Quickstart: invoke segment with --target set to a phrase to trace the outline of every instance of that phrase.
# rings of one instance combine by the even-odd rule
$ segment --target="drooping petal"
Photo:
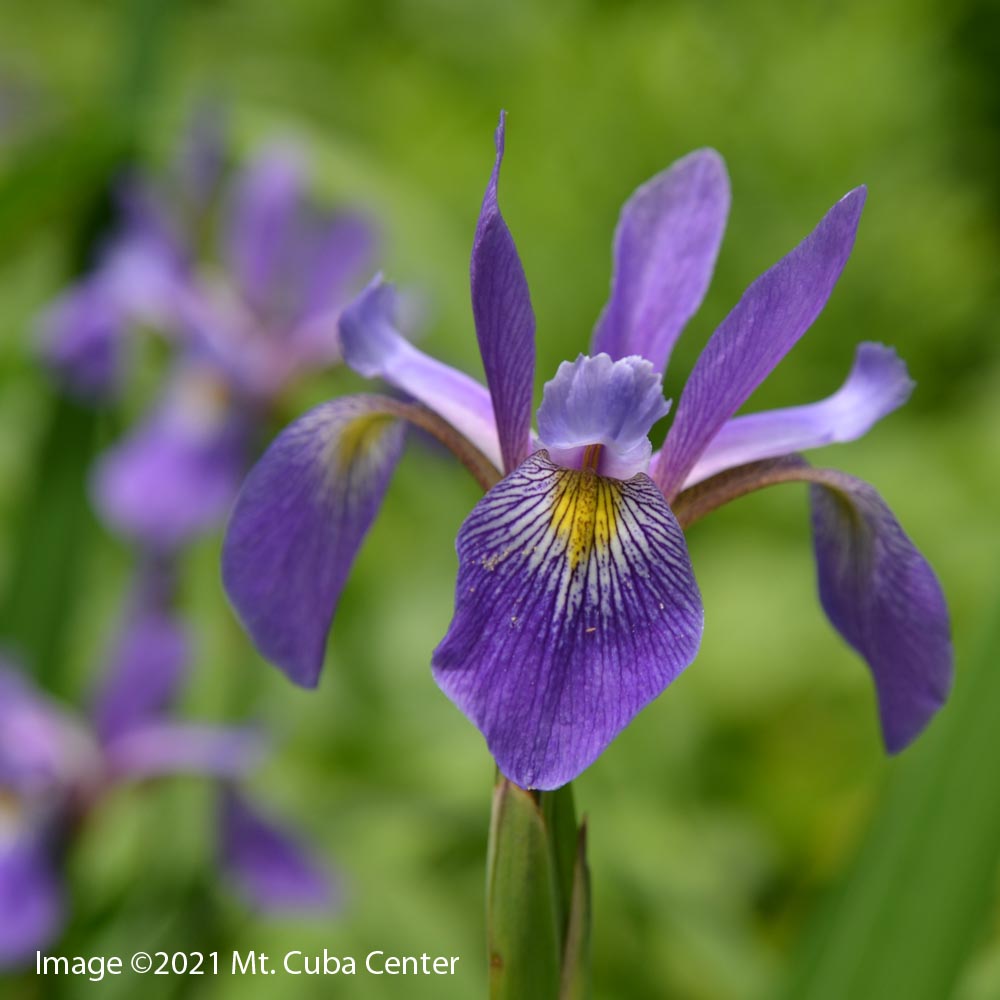
[[[76,396],[88,401],[101,402],[114,397],[119,387],[122,362],[122,342],[124,334],[124,320],[114,301],[100,281],[88,279],[63,294],[42,316],[39,325],[42,357],[62,384]]]
[[[499,470],[502,466],[502,456],[492,401],[488,390],[469,376],[425,354],[406,341],[394,326],[394,289],[377,276],[355,301],[342,312],[340,328],[345,361],[353,369],[367,378],[380,378],[411,396],[438,414],[460,432],[492,461]]]
[[[701,304],[713,272],[730,205],[730,190],[724,162],[716,150],[704,149],[689,154],[638,188],[622,208],[614,238],[614,265],[611,296],[593,333],[592,354],[607,352],[614,360],[634,354],[647,358],[660,373],[665,370],[673,346],[688,320]]]
[[[891,754],[899,751],[915,739],[946,700],[952,684],[953,663],[948,612],[942,590],[931,567],[909,539],[880,495],[870,485],[844,474],[823,469],[823,479],[811,486],[812,524],[820,597],[826,614],[848,643],[867,661],[874,678],[885,745]]]
[[[41,831],[26,829],[9,832],[4,829],[3,805],[0,801],[0,969],[6,969],[33,961],[35,951],[44,951],[56,939],[64,919],[63,889],[51,848]]]
[[[571,780],[591,764],[631,719],[681,672],[697,653],[703,625],[702,608],[682,532],[659,491],[643,474],[624,482],[558,466],[539,451],[491,490],[466,519],[458,535],[459,571],[454,619],[432,659],[437,684],[482,731],[503,773],[522,787],[553,789]]]
[[[501,113],[496,133],[496,159],[484,198],[474,240],[470,268],[473,315],[481,354],[495,413],[504,471],[509,472],[523,460],[529,449],[535,355],[534,337],[535,321],[526,279],[513,239],[499,209],[497,189],[504,149],[505,113]]]
[[[682,485],[687,488],[728,468],[838,442],[851,441],[864,435],[874,424],[906,402],[915,384],[909,377],[905,364],[892,349],[876,343],[863,343],[858,346],[853,367],[846,381],[836,393],[817,403],[735,417],[727,422],[707,447]]]
[[[711,440],[811,325],[825,305],[850,255],[865,198],[864,187],[851,191],[829,210],[812,233],[797,247],[751,284],[735,307],[711,337],[684,388],[656,470],[657,483],[668,497],[674,496]]]
[[[812,468],[799,456],[785,456],[727,470],[683,492],[676,501],[677,518],[686,527],[726,503],[761,488],[787,482],[811,483],[813,537],[821,602],[832,623],[855,650],[866,660],[875,682],[884,741],[889,752],[900,751],[919,734],[946,699],[951,685],[953,668],[949,618],[941,588],[931,567],[911,542],[884,501],[870,485],[838,471]]]
[[[336,895],[331,876],[293,835],[266,818],[241,795],[229,788],[222,792],[220,807],[220,860],[223,868],[232,876],[252,905],[263,911],[327,910],[334,904]]]
[[[245,468],[248,428],[241,415],[230,406],[222,380],[208,370],[185,367],[175,377],[164,400],[137,430],[98,459],[92,482],[92,498],[104,522],[117,533],[160,550],[169,550],[220,523],[234,500]]]
[[[108,666],[96,696],[93,714],[97,731],[103,742],[107,742],[137,725],[162,715],[172,704],[185,677],[190,659],[190,643],[187,631],[172,610],[174,583],[172,570],[153,559],[140,568],[123,624],[112,648]]]
[[[539,437],[553,460],[563,467],[580,468],[585,450],[595,444],[601,446],[599,462],[594,471],[620,480],[648,470],[651,447],[648,437],[651,427],[669,411],[669,403],[664,399],[661,379],[649,361],[636,357],[628,357],[615,362],[605,353],[592,358],[581,355],[573,362],[562,362],[554,379],[545,384],[543,400],[538,412]]]
[[[247,478],[229,523],[222,556],[223,580],[231,602],[262,655],[277,665],[295,682],[309,688],[318,682],[328,633],[341,592],[355,556],[376,515],[402,450],[404,426],[368,396],[340,398],[319,406],[291,425],[275,440]]]
[[[263,751],[263,743],[259,732],[251,727],[227,727],[193,723],[154,721],[133,726],[105,745],[106,766],[111,777],[118,780],[136,781],[168,775],[185,775],[229,779],[242,777],[260,762]]]

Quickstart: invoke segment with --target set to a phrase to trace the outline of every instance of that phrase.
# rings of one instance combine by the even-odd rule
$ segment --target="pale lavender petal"
[[[77,396],[90,401],[103,401],[117,394],[121,374],[124,319],[112,297],[99,280],[90,279],[72,288],[53,304],[41,317],[39,331],[43,358],[62,383]]]
[[[232,876],[252,905],[263,911],[303,911],[328,910],[334,905],[336,894],[330,874],[293,835],[253,808],[244,797],[231,790],[225,790],[221,796],[220,835],[220,860],[223,868]]]
[[[377,241],[374,227],[368,219],[356,214],[346,213],[324,214],[317,216],[312,224],[313,234],[304,276],[303,313],[307,318],[343,306],[352,292],[356,292],[364,279],[370,275],[374,260]]]
[[[621,481],[558,467],[539,451],[491,490],[463,523],[458,538],[459,571],[454,619],[432,659],[437,684],[482,731],[502,773],[523,787],[551,789],[568,782],[589,766],[638,712],[676,678],[697,652],[704,622],[701,601],[680,527],[654,484],[644,475]]]
[[[606,353],[593,358],[581,355],[573,362],[562,362],[554,379],[545,384],[543,400],[538,412],[539,437],[553,460],[564,467],[581,468],[586,448],[601,445],[598,464],[592,467],[601,474],[624,480],[648,469],[651,447],[648,437],[651,427],[669,411],[669,403],[664,399],[661,378],[649,361],[634,356],[613,362]]]
[[[404,427],[373,399],[359,396],[333,400],[312,410],[279,435],[249,475],[231,517],[222,554],[223,581],[230,600],[261,653],[303,686],[316,686],[322,666],[327,635],[343,587],[356,554],[377,513],[402,450]]]
[[[498,206],[497,189],[504,149],[505,113],[501,114],[495,137],[496,159],[484,198],[474,240],[471,261],[471,286],[473,315],[482,359],[495,414],[504,472],[512,471],[529,452],[535,355],[534,337],[535,321],[526,279],[514,242]]]
[[[106,742],[134,727],[162,715],[173,703],[186,676],[190,658],[190,641],[187,631],[172,610],[174,585],[173,572],[153,561],[140,570],[122,627],[110,654],[109,663],[95,700],[94,715],[96,728],[102,740]]]
[[[111,778],[135,781],[169,775],[190,775],[228,779],[242,777],[259,764],[264,750],[260,733],[251,727],[224,727],[204,724],[154,721],[131,727],[105,745],[106,765]]]
[[[599,320],[593,336],[592,353],[606,352],[615,359],[635,354],[649,359],[657,371],[665,370],[673,345],[687,322],[701,304],[713,272],[730,205],[730,191],[724,161],[713,149],[694,151],[637,189],[623,207],[616,230],[614,245],[614,272],[610,299]]]
[[[824,307],[850,255],[865,198],[864,187],[853,190],[832,207],[813,232],[800,245],[752,283],[739,302],[709,340],[685,386],[656,471],[657,482],[668,498],[675,495],[712,439],[810,326]]]
[[[406,393],[438,414],[460,432],[500,469],[503,462],[494,411],[489,391],[474,379],[425,354],[407,342],[394,326],[395,293],[393,288],[377,277],[341,315],[340,328],[345,362],[366,378],[380,378]]]
[[[820,597],[826,614],[848,643],[867,661],[874,678],[885,745],[891,754],[899,751],[915,739],[946,700],[952,684],[953,662],[949,618],[944,596],[933,570],[905,533],[884,501],[870,485],[845,474],[819,469],[822,480],[811,485],[812,521]]]
[[[24,795],[40,794],[68,786],[99,768],[98,747],[80,722],[43,694],[18,670],[0,662],[0,785]]]
[[[726,469],[751,462],[810,449],[837,442],[847,442],[863,436],[874,424],[906,402],[915,384],[909,377],[905,364],[892,349],[876,343],[862,343],[858,347],[853,367],[846,381],[835,394],[817,403],[736,417],[726,423],[705,450],[684,483],[684,489]]]
[[[107,525],[122,536],[167,551],[221,523],[236,496],[245,467],[248,428],[243,416],[233,409],[227,397],[227,390],[220,377],[206,368],[183,366],[171,383],[166,400],[131,435],[103,455],[95,467],[91,493],[97,510]]]
[[[225,252],[231,271],[244,297],[255,308],[265,310],[275,294],[276,287],[286,276],[283,264],[296,238],[304,190],[303,170],[300,155],[292,148],[274,145],[261,153],[245,170],[236,184],[225,233]]]
[[[2,828],[3,818],[0,814],[0,968],[8,968],[33,962],[35,950],[44,950],[54,942],[62,927],[65,909],[63,889],[52,850],[40,830],[20,830],[10,834]]]

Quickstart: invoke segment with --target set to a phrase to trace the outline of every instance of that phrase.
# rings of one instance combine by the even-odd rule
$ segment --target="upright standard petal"
[[[275,440],[251,472],[238,499],[229,524],[222,555],[223,581],[230,600],[261,653],[301,686],[316,686],[322,666],[326,639],[348,571],[379,508],[402,449],[404,425],[367,396],[340,398],[319,406],[291,425]]]
[[[119,633],[112,648],[108,667],[97,694],[93,712],[96,728],[101,739],[106,742],[139,724],[160,716],[171,706],[185,677],[190,655],[189,635],[172,610],[174,581],[171,569],[151,562],[140,569],[132,597]]]
[[[64,916],[63,888],[56,867],[54,852],[43,830],[21,829],[10,833],[4,829],[2,810],[0,812],[0,970],[26,963],[33,959],[36,951],[45,949],[53,942],[60,930]]]
[[[891,754],[900,751],[915,739],[946,700],[952,684],[953,664],[949,618],[943,593],[931,567],[909,539],[880,495],[868,484],[840,472],[817,470],[819,475],[811,487],[813,535],[821,603],[833,625],[870,666],[874,679],[885,746]]]
[[[730,207],[730,190],[724,162],[715,150],[703,149],[689,154],[638,188],[625,204],[620,215],[614,238],[614,265],[611,296],[593,333],[592,354],[607,353],[615,360],[633,354],[647,358],[660,373],[665,370],[673,346],[688,320],[700,306],[711,279]]]
[[[591,764],[631,719],[681,672],[697,653],[703,626],[702,608],[682,532],[659,491],[644,474],[622,481],[557,466],[540,451],[492,489],[465,520],[458,537],[459,570],[455,614],[446,636],[432,656],[437,684],[482,731],[503,773],[522,787],[552,789],[567,783]]]
[[[478,341],[495,413],[504,471],[508,472],[517,467],[530,451],[530,433],[535,356],[534,336],[535,322],[526,279],[512,236],[500,212],[497,197],[499,174],[504,151],[505,113],[501,113],[496,133],[496,160],[484,198],[473,244],[470,273],[473,314]]]
[[[224,235],[226,256],[233,274],[244,297],[255,309],[266,310],[283,282],[290,277],[283,266],[294,246],[303,207],[303,168],[299,152],[291,147],[273,146],[262,152],[244,172],[236,185]]]
[[[367,378],[379,378],[406,393],[442,417],[488,457],[499,470],[503,463],[494,410],[489,391],[473,378],[425,354],[413,346],[399,333],[394,324],[395,290],[378,275],[341,315],[340,328],[345,362],[355,371]]]
[[[865,197],[864,187],[853,190],[832,207],[812,233],[799,246],[753,282],[714,334],[701,354],[685,386],[655,474],[657,482],[668,498],[674,497],[711,440],[808,329],[824,307],[851,253]]]
[[[813,404],[751,414],[734,418],[726,423],[705,450],[683,484],[687,488],[728,468],[838,442],[847,442],[863,436],[874,424],[906,402],[915,384],[910,378],[905,365],[892,349],[876,343],[863,343],[858,346],[852,370],[841,388],[828,398]]]
[[[326,910],[333,905],[335,894],[330,875],[291,834],[266,818],[241,795],[229,788],[222,792],[220,814],[220,861],[223,868],[232,876],[252,905],[263,911]]]

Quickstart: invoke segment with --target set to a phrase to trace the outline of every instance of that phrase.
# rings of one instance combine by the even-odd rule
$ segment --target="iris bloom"
[[[121,193],[123,226],[106,247],[98,267],[61,298],[42,319],[42,336],[47,361],[76,394],[105,400],[120,390],[136,329],[152,326],[171,344],[173,361],[165,386],[139,425],[100,459],[93,480],[94,501],[105,521],[122,535],[162,551],[220,523],[232,503],[251,457],[255,433],[279,396],[295,378],[340,361],[338,322],[341,311],[368,272],[376,238],[371,225],[356,214],[323,210],[310,200],[302,156],[289,146],[269,146],[236,176],[227,192],[218,227],[218,265],[207,264],[198,257],[223,160],[218,134],[204,128],[187,144],[171,197],[135,181]]]
[[[259,762],[263,748],[255,730],[177,721],[168,711],[184,679],[188,652],[187,637],[162,603],[165,580],[147,566],[89,717],[83,718],[44,696],[22,672],[0,662],[0,967],[19,963],[56,940],[67,914],[61,866],[76,832],[107,796],[127,785],[177,775],[204,776],[220,783],[219,861],[252,904],[269,910],[326,907],[332,898],[329,876],[289,834],[258,813],[237,787]]]
[[[301,685],[317,683],[328,628],[353,558],[379,506],[402,445],[402,417],[436,430],[488,489],[457,534],[459,569],[453,620],[431,663],[439,686],[481,730],[504,775],[525,788],[555,789],[586,769],[638,712],[674,680],[698,652],[704,615],[682,528],[720,504],[770,483],[800,480],[811,484],[812,524],[821,603],[835,627],[867,662],[874,679],[885,745],[897,752],[920,732],[948,694],[952,665],[947,611],[937,579],[874,488],[846,474],[810,467],[797,452],[858,437],[906,400],[913,386],[902,363],[888,347],[862,343],[844,385],[816,404],[735,417],[736,412],[821,313],[851,253],[866,192],[859,187],[838,201],[800,245],[753,282],[707,343],[680,397],[662,449],[653,454],[648,431],[669,412],[660,381],[676,338],[704,298],[730,206],[723,160],[710,149],[691,153],[638,189],[623,208],[615,236],[612,293],[593,334],[589,355],[562,364],[546,387],[533,432],[534,319],[523,269],[496,200],[505,133],[501,117],[496,158],[475,235],[471,266],[472,305],[487,387],[427,356],[403,340],[393,327],[391,289],[375,281],[345,314],[341,325],[346,362],[365,376],[383,379],[418,402],[409,405],[365,395],[326,402],[283,431],[251,474],[234,509],[223,554],[223,575],[230,597],[261,651]]]

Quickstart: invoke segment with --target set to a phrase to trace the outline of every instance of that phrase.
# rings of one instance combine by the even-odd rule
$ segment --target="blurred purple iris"
[[[220,791],[219,862],[251,904],[268,910],[328,908],[334,898],[330,876],[291,835],[257,812],[237,786],[257,765],[264,749],[254,730],[177,721],[168,713],[186,676],[188,639],[168,608],[173,584],[161,565],[144,565],[127,615],[89,718],[78,717],[44,696],[20,671],[0,662],[0,967],[19,963],[57,940],[67,912],[61,867],[76,831],[103,799],[124,785],[177,775],[204,776],[218,782]]]
[[[154,328],[172,345],[172,373],[142,422],[98,463],[93,484],[94,499],[105,521],[123,536],[166,550],[219,522],[229,508],[251,457],[254,434],[280,394],[297,376],[341,361],[338,322],[341,310],[369,271],[375,240],[371,224],[355,214],[323,210],[309,199],[302,157],[294,148],[276,145],[266,149],[229,185],[218,227],[219,264],[205,264],[198,259],[225,162],[220,131],[211,121],[198,120],[173,172],[173,183],[166,192],[136,178],[121,187],[120,198],[123,225],[105,248],[99,266],[60,298],[42,319],[42,339],[47,362],[72,392],[97,401],[115,396],[126,382],[137,328]]]
[[[660,379],[678,335],[705,297],[731,200],[724,163],[711,149],[693,152],[639,188],[624,206],[615,235],[612,293],[593,334],[591,354],[563,364],[546,387],[533,433],[534,319],[523,269],[496,200],[505,131],[501,116],[494,164],[471,252],[472,306],[488,387],[428,357],[402,339],[393,326],[391,289],[376,280],[345,313],[341,325],[345,359],[358,373],[387,381],[421,403],[406,412],[370,395],[334,400],[313,410],[283,432],[249,476],[234,511],[223,552],[223,575],[231,600],[261,651],[301,685],[318,682],[329,625],[353,558],[376,514],[401,449],[402,415],[426,426],[431,412],[458,440],[441,435],[489,490],[460,528],[455,617],[432,659],[437,683],[481,730],[503,773],[521,786],[552,790],[588,767],[634,716],[673,681],[698,652],[704,615],[682,528],[725,501],[771,483],[800,480],[811,484],[812,526],[821,602],[833,624],[867,662],[874,678],[885,745],[893,753],[913,740],[943,703],[951,686],[952,658],[947,608],[933,572],[873,487],[845,474],[809,466],[796,452],[858,437],[909,397],[913,384],[892,349],[863,343],[843,387],[820,403],[744,416],[733,416],[821,313],[851,253],[866,193],[859,187],[838,201],[800,245],[753,282],[707,343],[687,382],[662,448],[653,455],[648,432],[668,411]]]

